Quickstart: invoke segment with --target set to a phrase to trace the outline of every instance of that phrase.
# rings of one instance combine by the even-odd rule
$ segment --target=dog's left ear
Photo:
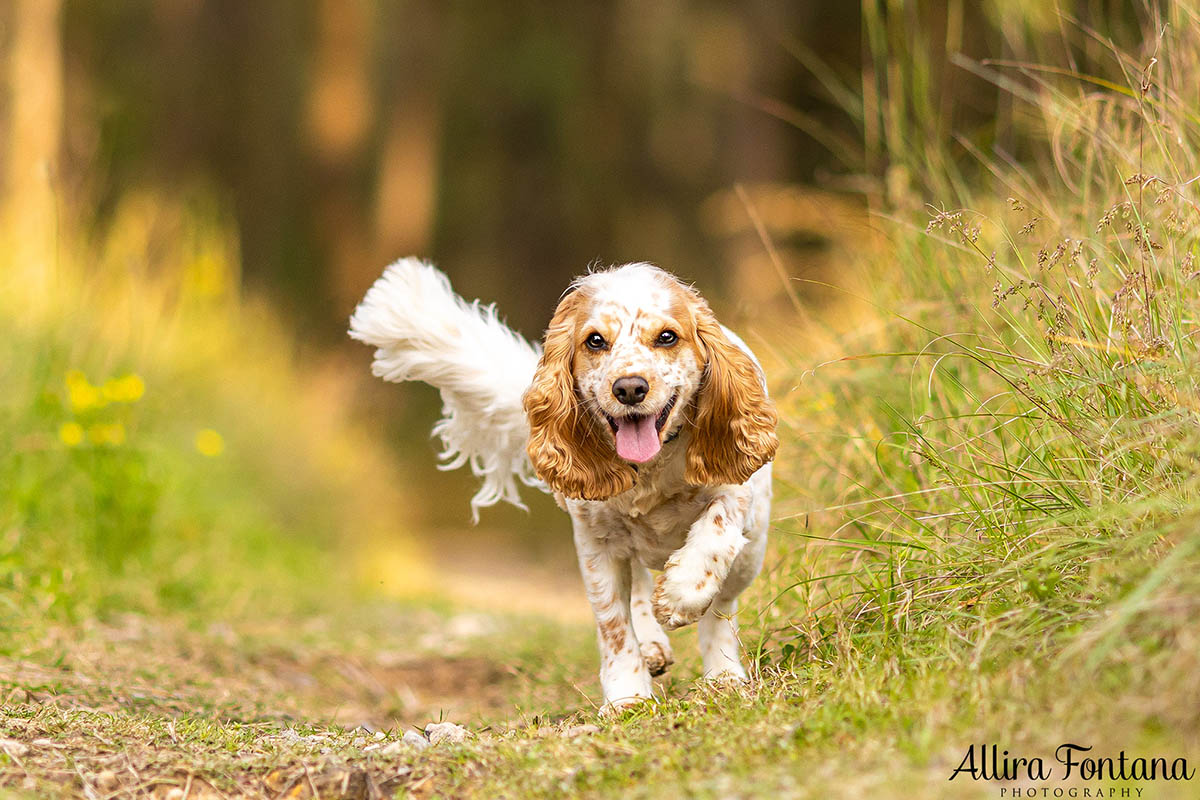
[[[778,446],[776,431],[777,414],[764,386],[762,373],[750,356],[727,337],[710,309],[702,301],[693,308],[698,339],[705,353],[706,365],[696,404],[695,420],[686,455],[685,479],[692,485],[741,484],[766,463],[773,459]]]

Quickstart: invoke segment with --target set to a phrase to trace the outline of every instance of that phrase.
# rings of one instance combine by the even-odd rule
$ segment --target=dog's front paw
[[[647,641],[640,644],[640,650],[650,675],[654,677],[664,674],[670,665],[674,663],[673,655],[668,642]]]
[[[687,572],[676,565],[669,565],[666,570],[657,577],[652,602],[653,611],[656,619],[665,630],[673,630],[696,622],[710,606],[719,588],[718,582],[709,575],[702,575],[697,579],[682,573]]]

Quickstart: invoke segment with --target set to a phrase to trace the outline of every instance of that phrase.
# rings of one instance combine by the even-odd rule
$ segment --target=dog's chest
[[[613,545],[623,544],[648,567],[659,569],[670,555],[681,547],[691,526],[702,514],[713,498],[714,489],[691,486],[682,481],[682,477],[665,472],[654,475],[644,475],[633,489],[606,502],[604,508],[611,521],[609,538]]]
[[[630,538],[633,551],[641,562],[653,569],[661,569],[670,555],[683,546],[691,526],[701,515],[711,499],[705,492],[703,497],[697,492],[687,496],[672,498],[644,514],[622,517],[622,523]]]

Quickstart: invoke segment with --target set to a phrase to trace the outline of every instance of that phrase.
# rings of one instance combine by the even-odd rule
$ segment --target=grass
[[[331,555],[355,550],[364,540],[386,541],[421,573],[422,557],[397,509],[409,503],[394,480],[395,458],[366,427],[348,418],[341,373],[314,358],[297,358],[294,339],[262,303],[238,296],[235,253],[226,222],[194,209],[195,201],[134,199],[112,230],[91,244],[64,237],[58,259],[38,282],[13,266],[4,271],[0,306],[0,449],[0,601],[19,615],[80,620],[128,609],[151,613],[186,610],[221,615],[315,607],[330,592],[346,592],[357,580],[360,565]],[[147,232],[164,229],[172,246],[146,244]],[[322,574],[324,583],[297,579],[303,574]]]
[[[1142,51],[1100,48],[1107,72],[1083,76],[1070,64],[967,65],[1008,90],[1031,159],[988,158],[970,139],[917,144],[930,108],[877,84],[858,108],[869,150],[923,180],[876,210],[876,238],[830,308],[759,331],[782,413],[773,554],[743,606],[743,642],[757,669],[746,688],[693,684],[699,667],[687,632],[658,704],[599,718],[588,626],[460,609],[447,602],[374,600],[326,565],[388,530],[370,515],[386,485],[364,468],[342,478],[353,451],[386,476],[386,459],[345,417],[323,418],[285,352],[287,337],[237,303],[193,305],[128,302],[135,323],[115,338],[93,299],[109,289],[83,282],[46,312],[6,315],[0,494],[0,599],[14,620],[1,650],[0,793],[199,796],[607,796],[992,797],[1027,782],[948,780],[970,746],[988,744],[1049,763],[1064,740],[1093,745],[1097,754],[1200,758],[1200,561],[1196,357],[1200,144],[1200,15],[1180,1],[1149,22]],[[442,716],[469,727],[466,741],[417,750],[402,734]],[[1060,771],[1041,787],[1142,788],[1151,797],[1195,797],[1197,782],[1058,782]],[[904,31],[871,28],[877,75],[904,76],[905,61],[887,49]],[[110,402],[88,404],[89,388],[109,385]],[[248,357],[238,353],[249,330],[263,343]]]

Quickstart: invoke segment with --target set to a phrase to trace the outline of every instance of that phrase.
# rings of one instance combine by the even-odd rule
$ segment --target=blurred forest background
[[[383,386],[368,376],[369,353],[345,339],[347,315],[388,262],[411,253],[430,258],[448,272],[461,294],[495,302],[515,328],[537,339],[567,281],[593,263],[651,260],[697,283],[734,326],[753,320],[785,333],[796,303],[820,305],[834,297],[810,284],[783,281],[754,224],[759,219],[789,276],[840,284],[870,228],[870,214],[929,202],[920,171],[892,165],[888,154],[919,164],[926,139],[954,134],[963,145],[956,174],[969,174],[973,148],[1013,162],[1029,157],[1010,96],[984,77],[985,57],[1037,61],[1039,48],[1066,49],[1080,72],[1106,56],[1106,38],[1131,42],[1146,8],[1113,0],[966,2],[961,0],[830,2],[604,2],[470,4],[409,0],[11,0],[0,5],[0,42],[5,76],[0,97],[0,189],[7,273],[37,288],[64,259],[80,262],[83,274],[175,285],[182,296],[227,303],[264,302],[280,321],[285,347],[311,361],[300,372],[328,404],[345,404],[398,447],[402,459],[392,485],[434,485],[445,502],[413,501],[394,511],[419,530],[465,523],[472,480],[435,474],[428,430],[438,407],[432,390]],[[484,525],[527,531],[529,518],[498,509]],[[1095,35],[1065,37],[1065,23]]]
[[[932,47],[931,64],[948,54],[1030,56],[1005,50],[1030,30],[1056,41],[1063,23],[1052,3],[935,1],[914,3],[657,2],[454,4],[416,0],[121,0],[12,0],[0,8],[0,40],[10,57],[3,99],[4,198],[25,231],[54,198],[55,218],[95,233],[117,224],[126,203],[151,203],[164,215],[199,204],[228,216],[239,247],[242,281],[283,306],[309,342],[340,343],[349,311],[387,262],[416,253],[436,260],[467,296],[494,300],[524,334],[538,336],[564,283],[591,262],[653,261],[758,307],[753,263],[762,253],[745,215],[718,202],[734,184],[818,187],[841,197],[775,195],[763,212],[798,275],[818,266],[832,229],[819,217],[820,206],[884,194],[886,166],[869,140],[890,136],[877,113],[865,132],[828,91],[830,82],[856,88],[863,79],[863,13],[899,15],[919,38],[883,43],[892,50]],[[1016,153],[1018,132],[990,130],[1000,93],[965,70],[951,69],[911,88],[936,102],[939,127]],[[1062,5],[1062,13],[1106,34],[1136,21],[1128,3],[1080,0]]]
[[[378,796],[369,780],[417,796],[722,795],[944,797],[964,743],[992,740],[1051,755],[1065,733],[1112,753],[1174,758],[1200,751],[1200,382],[1197,328],[1200,279],[1200,0],[883,0],[444,3],[433,0],[0,0],[0,796]],[[538,339],[565,284],[589,265],[649,259],[692,281],[762,358],[781,414],[770,551],[740,613],[742,646],[757,680],[733,691],[693,683],[701,667],[692,631],[680,631],[660,704],[597,720],[594,634],[566,518],[546,496],[526,491],[530,512],[495,506],[470,526],[471,474],[436,471],[438,394],[424,385],[389,385],[370,376],[371,352],[345,334],[350,310],[391,260],[413,254],[434,260],[466,297],[492,301],[525,336]],[[470,724],[471,739],[422,751],[406,743],[430,719]],[[1154,785],[1155,796],[1197,796],[1181,781]],[[994,798],[998,782],[952,784]]]

